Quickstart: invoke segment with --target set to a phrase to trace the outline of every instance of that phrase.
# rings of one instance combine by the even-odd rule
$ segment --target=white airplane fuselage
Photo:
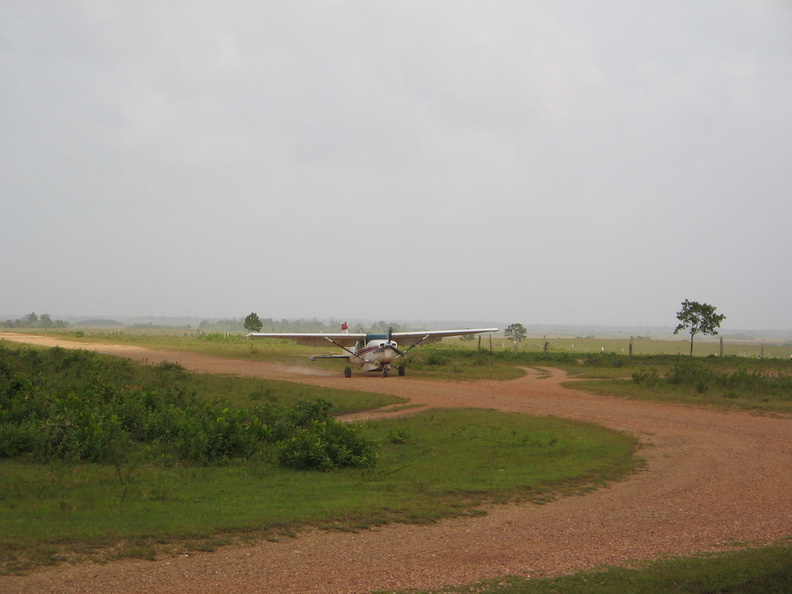
[[[369,339],[363,347],[355,349],[354,354],[347,357],[347,361],[351,364],[361,367],[363,371],[381,371],[391,366],[392,362],[400,357],[397,341],[388,340],[387,335],[380,337],[375,335],[367,337]]]

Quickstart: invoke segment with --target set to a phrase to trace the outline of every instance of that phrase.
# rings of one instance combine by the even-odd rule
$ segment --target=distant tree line
[[[0,326],[6,328],[65,328],[70,325],[62,320],[52,320],[49,314],[43,314],[39,316],[33,312],[15,320],[7,320],[1,323]]]
[[[307,320],[303,319],[289,320],[283,319],[279,321],[269,318],[259,318],[258,320],[261,324],[261,331],[266,332],[327,332],[339,330],[340,323],[324,323],[316,319]],[[246,331],[245,323],[246,317],[223,319],[212,321],[204,320],[198,325],[198,330],[208,333],[227,332],[242,332]]]
[[[244,332],[249,330],[250,322],[256,322],[252,328],[258,328],[260,322],[260,332],[340,332],[342,321],[331,320],[327,323],[317,319],[275,320],[271,318],[259,317],[255,312],[243,317],[212,321],[204,320],[198,326],[199,331],[207,333],[234,332]],[[367,327],[359,323],[349,326],[350,332],[376,332],[387,333],[390,327],[395,332],[406,330],[402,325],[383,321],[379,321]]]

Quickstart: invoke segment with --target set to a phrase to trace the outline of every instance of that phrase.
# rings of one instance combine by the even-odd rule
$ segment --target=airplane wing
[[[366,337],[366,333],[344,333],[250,333],[246,335],[247,337],[258,338],[266,338],[287,339],[294,340],[297,344],[305,346],[322,347],[327,347],[340,346],[350,348],[354,347],[358,341],[365,341]]]
[[[246,337],[263,338],[290,339],[303,346],[324,347],[339,346],[349,348],[354,347],[358,341],[365,342],[375,336],[379,338],[386,338],[388,334],[344,333],[249,333]],[[476,329],[436,330],[401,332],[392,332],[392,338],[402,346],[410,346],[438,342],[447,337],[481,333],[492,333],[497,332],[498,328]]]
[[[486,328],[482,329],[470,329],[448,330],[397,332],[392,333],[392,338],[397,341],[400,346],[411,346],[419,343],[424,344],[438,342],[447,337],[458,336],[482,333],[493,333],[498,331],[498,328]]]

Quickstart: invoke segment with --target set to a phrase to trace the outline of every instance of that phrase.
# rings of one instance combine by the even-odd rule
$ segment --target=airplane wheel
[[[399,366],[398,369],[398,375],[400,376],[404,376],[405,374],[405,367],[403,366]]]
[[[383,368],[383,377],[387,378],[389,375],[389,369],[385,368],[384,370]]]
[[[344,371],[344,376],[348,378],[351,377],[352,373],[351,367],[346,367]]]

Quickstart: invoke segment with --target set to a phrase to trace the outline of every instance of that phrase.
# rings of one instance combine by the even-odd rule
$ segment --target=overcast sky
[[[497,1],[70,1],[0,0],[0,314],[236,317],[255,311],[262,317],[409,320],[489,320],[510,323],[674,326],[683,299],[710,303],[727,316],[722,329],[792,329],[792,3],[783,0]]]

